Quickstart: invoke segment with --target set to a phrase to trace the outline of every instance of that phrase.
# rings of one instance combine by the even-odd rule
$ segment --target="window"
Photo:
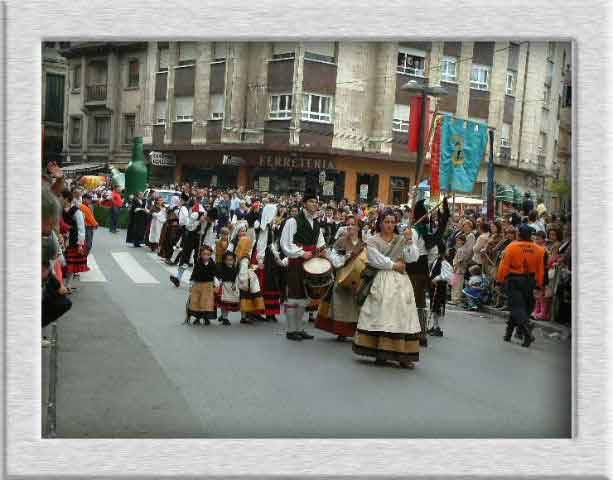
[[[543,108],[547,108],[548,109],[550,105],[551,93],[551,86],[546,84],[544,85],[543,96]]]
[[[81,86],[81,65],[76,65],[73,70],[72,75],[72,90],[76,91],[80,90]]]
[[[334,42],[308,42],[304,44],[305,50],[304,58],[310,60],[318,61],[328,63],[335,63],[335,46]]]
[[[175,111],[176,109],[175,117],[175,121],[191,121],[193,117],[193,96],[176,96],[175,99]]]
[[[225,104],[225,98],[223,94],[211,94],[210,97],[210,106],[209,104],[210,118],[212,120],[218,120],[224,118]]]
[[[395,104],[393,121],[392,130],[396,132],[409,132],[409,127],[410,109],[409,105]]]
[[[507,71],[506,78],[506,95],[514,96],[515,80],[515,73],[511,71]]]
[[[538,154],[543,156],[546,155],[547,137],[546,133],[542,132],[540,132],[539,139],[539,143],[537,147],[537,150]]]
[[[214,42],[213,53],[213,61],[225,61],[227,54],[227,44],[222,42],[216,42],[215,44]]]
[[[273,59],[278,60],[291,59],[295,58],[295,54],[296,44],[293,42],[277,42],[279,43],[274,43],[273,48]]]
[[[135,114],[128,114],[124,116],[124,144],[131,144],[135,135],[135,118],[136,118]]]
[[[194,65],[197,57],[197,42],[179,42],[179,65]]]
[[[406,74],[421,77],[425,77],[425,52],[412,49],[405,49],[401,48],[398,54],[397,73]]]
[[[553,76],[554,68],[554,63],[548,60],[547,65],[547,70],[545,83],[551,85]]]
[[[56,42],[43,42],[43,47],[46,48],[54,48]]]
[[[500,143],[502,147],[510,147],[511,143],[511,124],[507,123],[503,123],[500,138]]]
[[[99,145],[109,145],[109,137],[110,117],[94,117],[94,144]]]
[[[138,60],[130,60],[128,66],[128,87],[138,87],[139,83],[139,73],[140,65]]]
[[[166,45],[165,47],[159,47],[158,52],[158,71],[166,71],[168,70],[169,60],[169,49]]]
[[[292,116],[292,94],[283,94],[281,95],[271,95],[270,100],[270,113],[269,117],[272,119],[290,119]]]
[[[165,124],[166,122],[167,104],[165,100],[159,100],[155,102],[155,123],[158,124]]]
[[[479,90],[489,90],[489,75],[490,71],[489,67],[481,65],[473,65],[471,71],[471,75],[470,84],[471,88]]]
[[[70,142],[70,144],[75,145],[81,145],[81,117],[72,117],[71,119]]]
[[[64,91],[65,79],[64,75],[50,74],[49,72],[46,76],[46,86],[45,109],[45,120],[50,122],[63,123],[64,119]]]
[[[328,123],[331,122],[331,108],[332,98],[331,96],[327,96],[311,94],[304,94],[303,101],[302,120],[310,120],[324,122]]]
[[[453,57],[444,57],[442,63],[441,80],[449,82],[457,82],[457,58]]]

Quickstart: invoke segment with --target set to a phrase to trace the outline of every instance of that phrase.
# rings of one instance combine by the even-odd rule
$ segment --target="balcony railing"
[[[107,96],[107,84],[97,84],[95,85],[88,85],[86,88],[86,101],[90,102],[94,101],[105,101]]]

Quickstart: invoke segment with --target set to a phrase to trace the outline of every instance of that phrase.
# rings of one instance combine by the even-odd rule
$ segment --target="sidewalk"
[[[55,390],[57,347],[56,348],[57,334],[57,330],[56,326],[52,324],[43,329],[41,337],[45,335],[51,344],[41,347],[41,430],[43,438],[49,438],[54,436],[55,424]]]

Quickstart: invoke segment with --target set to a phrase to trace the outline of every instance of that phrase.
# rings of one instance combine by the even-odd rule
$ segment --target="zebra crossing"
[[[168,276],[177,273],[177,267],[166,264],[164,260],[155,253],[148,252],[143,255],[133,253],[129,251],[110,251],[109,254],[113,260],[112,264],[108,262],[106,275],[93,253],[89,253],[88,260],[89,271],[80,273],[79,277],[81,282],[92,283],[107,283],[114,272],[120,272],[126,276],[134,285],[152,285],[168,283]],[[181,283],[188,286],[191,273],[191,268],[184,273]],[[165,274],[162,274],[160,270],[164,270]],[[112,268],[113,272],[107,270]]]

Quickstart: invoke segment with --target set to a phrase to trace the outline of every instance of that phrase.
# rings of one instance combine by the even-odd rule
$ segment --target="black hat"
[[[185,202],[189,201],[190,197],[190,196],[183,192],[181,195],[181,200],[185,201]]]
[[[207,213],[207,218],[214,220],[218,219],[218,209],[215,207],[213,207],[209,209]]]
[[[302,201],[305,202],[311,199],[313,199],[317,200],[317,196],[314,190],[306,190],[303,196]]]

